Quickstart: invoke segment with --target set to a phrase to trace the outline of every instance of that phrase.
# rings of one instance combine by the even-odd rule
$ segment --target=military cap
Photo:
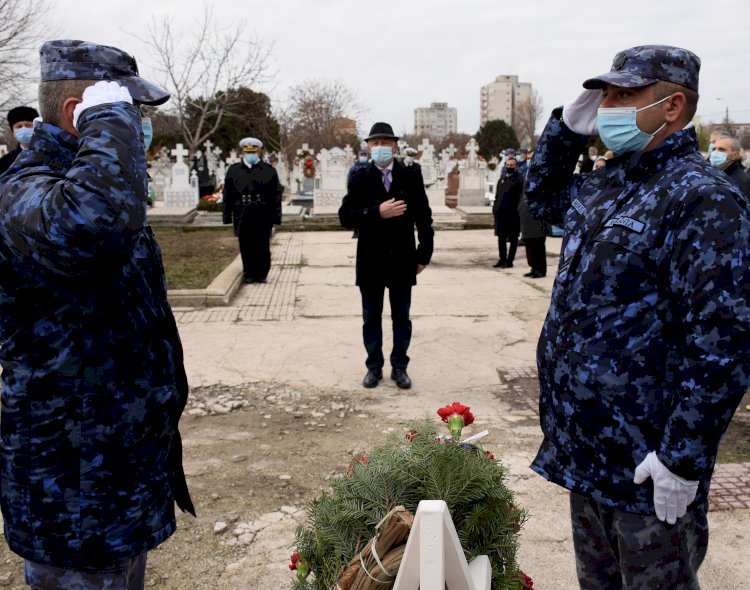
[[[257,151],[263,147],[263,143],[259,139],[251,137],[246,137],[239,142],[239,146],[242,148],[243,152],[252,152]]]
[[[114,80],[127,88],[134,101],[149,105],[161,105],[170,98],[170,94],[165,90],[139,76],[136,59],[118,48],[77,40],[52,40],[44,43],[40,49],[41,81],[68,80]]]
[[[395,135],[391,126],[392,125],[382,122],[376,122],[372,127],[369,136],[365,138],[365,141],[368,141],[372,139],[392,139],[397,141],[399,137]]]
[[[520,148],[517,153],[522,153],[527,154],[529,151],[529,149],[527,148]]]
[[[404,149],[404,151],[405,155],[410,156],[415,156],[418,152],[419,151],[412,147],[408,147]]]
[[[33,108],[25,106],[19,106],[8,111],[7,118],[11,130],[15,124],[22,121],[27,121],[31,122],[39,116],[38,112]]]
[[[610,72],[584,81],[583,87],[587,89],[596,89],[603,88],[608,84],[621,87],[634,88],[647,86],[660,81],[672,82],[698,92],[699,73],[701,61],[694,53],[682,48],[662,45],[645,45],[624,50],[615,56]]]

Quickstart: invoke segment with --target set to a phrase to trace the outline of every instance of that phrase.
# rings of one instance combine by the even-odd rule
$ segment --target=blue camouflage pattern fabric
[[[12,550],[30,561],[68,568],[105,565],[143,554],[169,537],[175,530],[174,502],[194,514],[183,472],[178,424],[188,393],[180,340],[167,298],[161,254],[146,220],[146,166],[138,109],[123,102],[90,107],[79,118],[80,139],[46,122],[37,126],[30,147],[21,154],[0,182],[0,361],[2,368],[2,430],[0,434],[1,501],[6,539]]]
[[[614,58],[610,72],[587,80],[583,84],[584,88],[591,89],[604,88],[608,84],[623,87],[643,87],[661,81],[670,82],[684,86],[697,92],[699,85],[700,58],[688,50],[672,46],[658,45],[647,45],[630,48],[620,52]]]
[[[622,511],[649,514],[653,512],[651,479],[641,486],[633,483],[634,469],[652,449],[667,468],[684,479],[700,481],[696,502],[705,502],[719,442],[750,382],[750,204],[730,180],[701,157],[693,128],[674,133],[652,151],[627,154],[609,160],[606,167],[585,175],[573,175],[576,159],[588,140],[566,128],[557,109],[545,128],[528,173],[525,197],[533,216],[565,229],[551,303],[537,348],[540,389],[540,418],[544,439],[531,469],[565,488]]]

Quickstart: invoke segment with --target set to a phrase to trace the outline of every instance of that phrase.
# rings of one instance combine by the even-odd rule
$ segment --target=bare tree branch
[[[39,60],[34,58],[41,40],[50,34],[49,19],[55,4],[46,0],[0,0],[0,111],[31,102],[35,97],[31,96],[31,84],[38,79]]]
[[[222,29],[216,24],[211,6],[206,4],[197,32],[185,33],[175,31],[171,21],[168,17],[153,21],[148,29],[147,37],[141,40],[146,43],[161,75],[160,81],[172,95],[171,102],[166,105],[178,118],[183,139],[191,154],[217,131],[225,117],[246,107],[237,101],[238,94],[227,91],[242,87],[249,88],[269,80],[267,62],[271,48],[260,44],[256,39],[247,40],[245,36],[246,24],[241,22],[231,29]],[[186,43],[185,39],[193,40]]]
[[[535,90],[532,96],[523,101],[516,107],[513,118],[514,120],[514,130],[521,144],[525,146],[531,146],[536,143],[537,137],[535,134],[536,124],[539,118],[542,114],[542,101],[537,92]]]

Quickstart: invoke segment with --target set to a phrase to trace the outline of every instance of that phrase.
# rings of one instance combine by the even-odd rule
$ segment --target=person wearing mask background
[[[536,352],[540,387],[539,415],[544,438],[531,467],[536,473],[570,491],[570,510],[577,573],[581,587],[589,590],[619,588],[698,590],[698,572],[708,547],[708,494],[720,442],[750,382],[750,204],[730,178],[710,165],[700,153],[692,120],[697,109],[700,59],[687,49],[661,45],[631,47],[615,55],[610,72],[583,81],[584,92],[553,112],[540,139],[527,180],[526,195],[532,214],[565,229],[551,300]],[[576,158],[595,132],[616,155],[603,170],[587,175],[573,175]]]
[[[724,132],[720,132],[714,140],[714,148],[709,157],[709,160],[711,164],[728,175],[742,190],[746,197],[750,198],[750,175],[740,166],[741,146],[739,140]]]
[[[524,179],[518,170],[516,158],[511,157],[506,161],[505,176],[499,179],[496,189],[496,196],[493,205],[494,228],[498,241],[499,259],[492,267],[499,268],[512,268],[517,249],[520,230],[520,221],[518,209],[523,189]]]
[[[366,140],[373,162],[353,174],[339,210],[341,226],[359,231],[356,261],[356,283],[360,290],[363,316],[363,338],[367,356],[365,361],[367,372],[362,383],[365,388],[375,388],[383,377],[382,369],[384,365],[382,319],[385,289],[388,288],[393,330],[393,347],[390,355],[391,377],[399,388],[408,389],[413,385],[406,369],[410,359],[407,353],[412,333],[412,324],[409,318],[412,288],[417,282],[417,275],[424,270],[431,260],[434,234],[430,209],[420,168],[416,166],[406,167],[395,160],[398,139],[389,123],[376,122]],[[415,227],[419,244],[415,244]]]
[[[227,171],[224,184],[223,203],[223,224],[233,223],[234,231],[239,241],[245,283],[265,283],[271,266],[270,242],[273,225],[281,225],[281,199],[283,192],[276,170],[269,164],[262,161],[260,156],[263,145],[258,138],[248,137],[241,140],[239,144],[243,151],[243,160],[231,165]]]
[[[7,119],[14,137],[19,145],[13,150],[4,155],[0,160],[0,174],[3,174],[13,163],[22,150],[28,148],[33,134],[33,121],[39,116],[37,111],[31,107],[21,106],[10,110],[7,115]]]
[[[415,166],[421,168],[419,163],[415,161],[415,158],[418,153],[417,149],[410,147],[404,148],[404,157],[403,162],[404,166],[408,167]]]

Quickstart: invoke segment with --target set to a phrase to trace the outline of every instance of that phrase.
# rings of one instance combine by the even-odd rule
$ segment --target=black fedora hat
[[[391,126],[392,125],[382,122],[376,122],[372,127],[369,136],[365,138],[365,141],[368,141],[372,139],[392,139],[396,141],[400,138],[395,135]]]

